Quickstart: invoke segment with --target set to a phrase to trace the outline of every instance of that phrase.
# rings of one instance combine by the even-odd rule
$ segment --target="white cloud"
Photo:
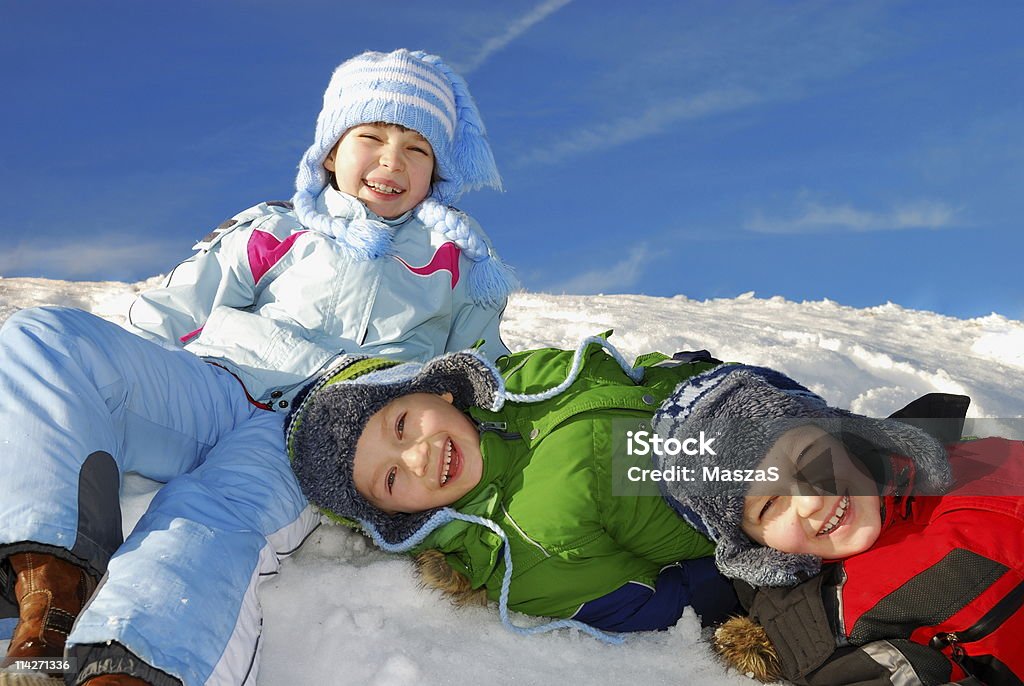
[[[568,4],[572,0],[547,0],[535,7],[529,12],[510,23],[501,34],[490,39],[481,47],[479,51],[468,59],[458,64],[457,68],[460,73],[467,75],[480,67],[494,54],[500,51],[517,38],[541,21],[556,11]]]
[[[922,201],[904,204],[882,212],[858,209],[848,204],[829,206],[808,200],[795,216],[779,218],[768,217],[759,212],[746,222],[745,228],[758,233],[781,234],[892,231],[912,229],[942,229],[955,225],[957,210],[944,203],[936,201]]]
[[[183,256],[180,242],[162,241],[141,242],[126,239],[122,236],[110,236],[84,241],[55,244],[51,242],[38,244],[22,243],[0,254],[0,275],[11,276],[30,276],[59,274],[62,279],[75,280],[89,278],[123,278],[136,272],[147,265],[153,265],[153,273],[166,269]]]
[[[652,26],[646,18],[630,24],[634,32],[622,38],[623,49],[608,51],[611,56],[587,56],[588,69],[575,75],[578,82],[571,93],[579,103],[573,126],[559,139],[544,141],[523,152],[515,162],[521,166],[556,163],[599,147],[620,145],[668,131],[673,123],[712,117],[781,102],[797,101],[813,96],[819,88],[834,89],[838,79],[870,62],[881,60],[900,39],[885,23],[886,8],[873,2],[823,8],[820,3],[800,2],[789,5],[786,12],[756,3],[745,3],[741,12],[728,3],[677,3]],[[593,45],[607,40],[609,21],[598,13],[590,13],[573,28],[577,46],[580,31],[587,31]]]
[[[529,150],[517,160],[517,164],[523,165],[556,163],[580,153],[606,149],[648,137],[664,131],[676,122],[696,119],[741,109],[759,101],[759,97],[753,92],[743,89],[709,91],[696,96],[675,98],[655,103],[643,112],[624,116],[614,121],[583,128],[568,135],[562,140]]]
[[[612,292],[620,292],[635,285],[643,274],[647,265],[654,257],[644,243],[632,248],[623,259],[609,266],[604,266],[578,274],[564,282],[552,286],[546,289],[556,293],[589,294]]]

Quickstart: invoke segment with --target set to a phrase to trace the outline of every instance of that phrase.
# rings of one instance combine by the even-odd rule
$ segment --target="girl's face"
[[[479,433],[469,417],[453,406],[451,394],[414,393],[394,400],[372,415],[356,444],[353,466],[353,481],[358,492],[375,507],[386,512],[414,513],[452,504],[478,484],[484,472]]]
[[[324,162],[324,168],[334,173],[338,189],[363,201],[368,208],[379,216],[388,219],[397,218],[423,201],[429,193],[435,162],[433,150],[425,138],[416,131],[391,124],[374,123],[356,126],[346,131]]]
[[[780,479],[766,489],[752,489],[745,501],[742,528],[752,540],[783,552],[811,554],[827,560],[841,559],[864,551],[874,544],[881,532],[880,499],[875,481],[849,453],[840,441],[817,426],[807,425],[789,430],[777,440],[762,464],[762,468],[777,467]],[[783,484],[791,484],[789,494],[778,495],[787,488]]]

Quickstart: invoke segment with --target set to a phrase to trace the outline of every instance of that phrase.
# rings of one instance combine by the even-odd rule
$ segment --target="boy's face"
[[[369,502],[379,509],[392,513],[398,512],[413,513],[452,504],[479,483],[483,470],[479,433],[470,418],[453,406],[451,394],[437,395],[425,393],[415,393],[395,399],[371,417],[356,444],[353,466],[353,478],[356,489]]]
[[[418,132],[394,125],[384,124],[363,124],[347,130],[324,162],[325,169],[334,173],[338,189],[361,200],[376,214],[386,219],[397,218],[420,203],[429,194],[435,161],[432,147]]]
[[[778,439],[762,463],[761,468],[777,467],[780,479],[772,486],[752,488],[745,500],[742,528],[752,540],[784,552],[813,554],[827,560],[844,558],[867,550],[875,543],[881,531],[880,500],[875,482],[858,461],[851,457],[842,442],[817,426],[807,425],[789,430]],[[791,484],[788,495],[778,495],[787,488],[782,484]]]

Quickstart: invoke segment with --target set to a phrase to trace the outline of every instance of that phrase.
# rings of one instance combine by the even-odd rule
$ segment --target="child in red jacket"
[[[1021,684],[1024,674],[1024,442],[995,438],[953,444],[945,447],[922,430],[893,419],[869,419],[835,408],[787,377],[763,367],[722,366],[686,381],[655,416],[653,424],[659,435],[679,438],[704,434],[715,439],[716,456],[664,456],[659,467],[687,467],[693,477],[666,483],[665,495],[677,510],[716,542],[716,563],[725,575],[734,579],[749,616],[731,620],[716,632],[716,646],[732,664],[767,681],[781,678],[812,685]]]

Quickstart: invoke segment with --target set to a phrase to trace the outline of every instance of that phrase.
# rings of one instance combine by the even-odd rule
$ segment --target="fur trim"
[[[421,583],[424,587],[438,590],[446,594],[454,604],[461,606],[471,605],[485,606],[488,600],[486,588],[473,589],[470,580],[448,564],[444,555],[441,551],[434,549],[428,549],[417,555],[415,561]]]
[[[769,683],[780,681],[782,677],[779,657],[764,628],[748,617],[737,616],[731,618],[716,629],[713,639],[713,647],[729,666],[734,667],[742,673],[757,679],[762,682]]]

